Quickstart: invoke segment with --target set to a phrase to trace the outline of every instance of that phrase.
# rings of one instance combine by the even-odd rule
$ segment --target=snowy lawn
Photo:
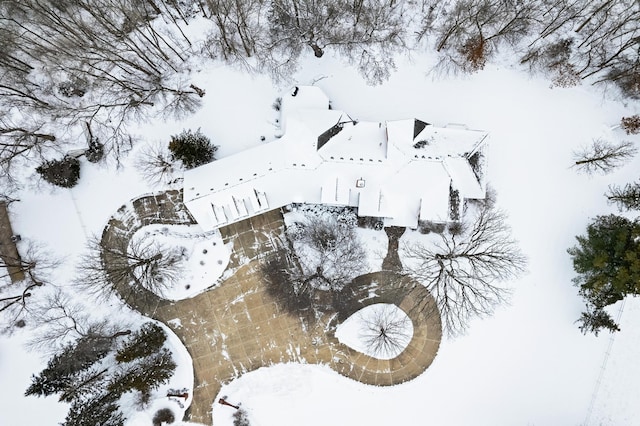
[[[574,244],[574,236],[583,233],[590,217],[615,211],[602,196],[610,183],[623,184],[637,179],[640,157],[610,175],[586,177],[571,169],[573,151],[608,132],[622,117],[640,112],[637,103],[616,99],[614,95],[589,86],[550,89],[548,81],[509,66],[489,65],[480,73],[463,77],[436,77],[426,74],[434,60],[417,55],[410,60],[398,60],[398,70],[384,86],[367,87],[355,71],[332,59],[329,52],[321,59],[308,57],[295,77],[301,85],[316,80],[332,100],[332,105],[361,120],[386,120],[416,117],[435,124],[460,123],[490,132],[488,178],[498,194],[498,205],[508,212],[514,233],[530,260],[528,275],[513,284],[511,304],[500,309],[493,317],[472,322],[467,335],[442,342],[438,356],[426,372],[411,382],[388,388],[376,388],[351,381],[323,366],[278,365],[248,373],[224,387],[219,395],[246,408],[254,425],[311,426],[331,424],[402,425],[506,425],[591,424],[640,425],[640,413],[634,386],[640,379],[636,363],[640,355],[634,328],[640,319],[636,298],[628,301],[602,377],[598,381],[610,338],[605,332],[598,337],[581,335],[574,323],[584,306],[570,280],[574,275],[566,249]],[[126,161],[120,171],[83,163],[80,184],[71,190],[24,191],[19,202],[12,205],[15,232],[41,240],[67,261],[57,272],[59,285],[65,286],[74,274],[74,262],[90,234],[100,234],[109,216],[128,200],[150,191]],[[221,147],[218,153],[222,157],[262,143],[259,136],[273,137],[276,129],[272,104],[279,90],[266,78],[214,66],[197,74],[193,82],[207,90],[202,110],[183,121],[154,122],[139,129],[146,141],[164,141],[184,128],[199,128]],[[47,362],[23,351],[24,335],[0,339],[0,381],[6,390],[0,400],[0,424],[17,425],[55,424],[63,420],[66,407],[54,398],[23,398],[31,374],[40,371]],[[232,425],[232,409],[214,404],[215,426]],[[638,143],[638,137],[623,137]]]
[[[299,425],[352,424],[382,425],[393,424],[420,425],[427,423],[453,425],[582,424],[593,404],[591,419],[605,418],[609,424],[640,425],[640,410],[631,387],[640,377],[634,369],[627,368],[629,357],[640,356],[638,346],[621,337],[626,331],[623,315],[622,331],[614,347],[601,387],[611,391],[599,393],[591,404],[609,338],[608,334],[582,336],[574,323],[584,306],[570,280],[574,275],[566,249],[574,244],[574,236],[583,233],[590,217],[615,211],[602,195],[610,184],[634,181],[640,162],[638,158],[608,176],[583,176],[571,168],[573,151],[610,132],[622,117],[639,112],[637,104],[620,102],[612,95],[590,87],[550,88],[549,82],[509,67],[492,65],[472,76],[435,78],[426,74],[430,67],[429,58],[417,57],[399,64],[399,70],[386,85],[368,88],[353,70],[349,70],[327,56],[309,62],[298,75],[301,84],[325,76],[318,84],[327,92],[335,108],[343,109],[356,119],[381,120],[417,117],[435,124],[460,123],[490,132],[488,159],[489,182],[497,191],[498,206],[508,212],[513,231],[529,261],[529,274],[509,286],[514,290],[510,305],[500,308],[492,318],[473,321],[467,335],[444,341],[434,362],[418,379],[390,388],[374,388],[354,383],[323,367],[284,365],[249,373],[223,388],[220,395],[227,395],[231,401],[242,402],[255,424]],[[228,407],[213,406],[217,425],[232,425]]]

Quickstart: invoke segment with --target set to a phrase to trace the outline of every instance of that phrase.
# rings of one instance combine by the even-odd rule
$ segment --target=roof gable
[[[415,139],[420,133],[420,132],[429,124],[418,119],[414,119],[414,124],[413,137],[415,141]]]

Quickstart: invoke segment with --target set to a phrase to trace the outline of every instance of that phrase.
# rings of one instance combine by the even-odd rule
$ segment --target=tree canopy
[[[640,294],[640,225],[638,221],[615,215],[597,216],[588,227],[586,235],[576,236],[578,244],[567,250],[572,258],[574,269],[578,275],[572,280],[579,288],[579,293],[587,303],[587,310],[578,321],[583,332],[592,331],[596,333],[603,328],[617,332],[618,326],[603,309],[630,294]]]

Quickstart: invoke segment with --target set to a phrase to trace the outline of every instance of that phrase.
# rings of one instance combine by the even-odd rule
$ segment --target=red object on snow
[[[222,405],[224,405],[232,407],[236,409],[239,409],[239,406],[238,406],[231,404],[224,399],[222,398],[220,398],[218,402]]]

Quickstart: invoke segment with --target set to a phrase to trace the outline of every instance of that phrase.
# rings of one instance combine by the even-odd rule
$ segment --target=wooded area
[[[300,55],[307,51],[319,57],[332,50],[357,69],[371,85],[385,81],[394,70],[395,59],[412,51],[436,50],[439,56],[438,72],[474,72],[483,68],[501,48],[513,52],[513,57],[533,72],[546,74],[555,86],[612,82],[626,96],[640,98],[639,25],[640,7],[635,0],[542,0],[534,2],[507,0],[462,0],[451,2],[432,0],[254,0],[248,1],[226,0],[80,0],[62,3],[55,0],[8,0],[0,3],[0,112],[0,160],[2,191],[5,195],[22,182],[25,168],[30,172],[41,163],[58,159],[69,149],[84,146],[102,151],[117,161],[136,142],[127,129],[134,122],[160,116],[185,116],[199,107],[204,91],[189,81],[190,64],[213,59],[285,80],[295,71]],[[206,31],[192,37],[191,24],[204,18]]]

